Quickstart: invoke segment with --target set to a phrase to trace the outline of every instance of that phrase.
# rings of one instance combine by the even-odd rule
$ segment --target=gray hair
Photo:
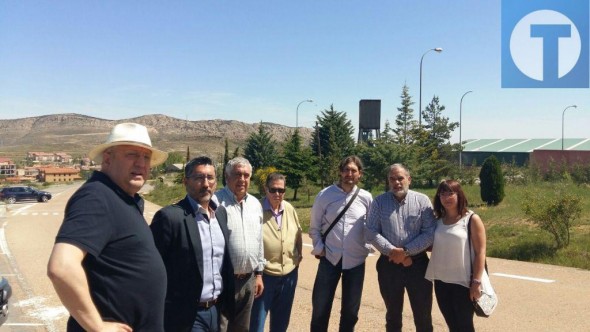
[[[410,172],[408,168],[404,165],[401,163],[395,163],[390,166],[389,165],[388,174],[393,170],[396,169],[400,169],[404,170],[405,174],[409,177],[410,176]]]
[[[276,172],[270,173],[267,177],[265,185],[268,188],[272,182],[282,180],[285,184],[286,185],[286,178],[283,174]]]
[[[252,173],[252,167],[250,163],[246,158],[240,157],[235,157],[227,162],[224,171],[226,175],[226,176],[230,176],[234,168],[239,165],[248,167]]]

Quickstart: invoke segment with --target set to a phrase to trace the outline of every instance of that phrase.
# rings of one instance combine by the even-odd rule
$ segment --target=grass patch
[[[590,193],[587,186],[578,186],[570,183],[560,184],[544,182],[526,185],[506,185],[505,189],[506,195],[504,201],[497,206],[488,206],[482,202],[478,185],[467,185],[463,187],[469,201],[470,208],[480,215],[486,227],[487,235],[487,256],[515,260],[537,262],[555,265],[575,267],[590,270]],[[552,236],[548,233],[543,231],[527,219],[521,207],[528,192],[554,191],[557,185],[564,185],[568,191],[582,197],[582,214],[571,229],[570,246],[556,251]],[[317,186],[298,190],[298,200],[293,201],[293,190],[288,187],[285,198],[295,206],[304,232],[308,232],[309,228],[311,209],[315,196],[321,188]],[[164,206],[180,200],[185,194],[184,187],[179,185],[167,185],[163,183],[155,183],[156,188],[145,198],[159,205]],[[432,198],[437,190],[434,189],[416,189]],[[250,193],[258,197],[262,197],[254,188]],[[373,197],[382,194],[384,190],[372,192]]]

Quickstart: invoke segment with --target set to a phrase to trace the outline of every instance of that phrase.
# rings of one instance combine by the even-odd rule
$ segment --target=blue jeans
[[[378,259],[377,264],[378,280],[380,291],[386,306],[386,332],[401,332],[402,328],[402,315],[405,289],[407,290],[417,332],[433,332],[431,313],[432,309],[433,289],[432,283],[424,277],[429,260],[425,253],[424,253],[413,258],[413,263],[410,267],[405,267],[400,264],[396,264],[388,261],[388,257],[383,255]]]
[[[250,322],[250,332],[263,332],[267,314],[270,310],[270,332],[282,332],[287,331],[298,278],[298,268],[297,268],[285,276],[274,276],[263,274],[264,291],[261,297],[254,300]]]
[[[198,310],[191,332],[219,332],[220,328],[220,324],[219,305],[215,305],[207,309],[203,308]]]
[[[335,266],[330,263],[325,257],[321,257],[320,259],[312,294],[312,303],[313,307],[310,332],[324,332],[328,330],[330,315],[335,292],[341,276],[342,278],[342,292],[341,311],[339,331],[354,331],[354,327],[358,320],[358,312],[360,308],[365,272],[365,263],[350,269],[342,270],[342,260]]]

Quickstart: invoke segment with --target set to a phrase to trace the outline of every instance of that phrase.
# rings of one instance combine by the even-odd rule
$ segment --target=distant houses
[[[64,163],[72,163],[73,159],[72,156],[64,152],[46,153],[48,152],[27,152],[26,160],[35,163],[47,162]]]
[[[27,166],[20,167],[10,158],[0,157],[0,181],[4,182],[15,183],[30,181],[49,182],[49,183],[69,182],[83,178],[80,174],[82,170],[89,170],[93,167],[88,158],[84,158],[76,165],[73,164],[74,158],[70,155],[64,152],[27,152],[24,162]]]
[[[0,176],[7,177],[11,177],[16,176],[17,172],[17,167],[15,163],[9,158],[6,158],[0,157]]]

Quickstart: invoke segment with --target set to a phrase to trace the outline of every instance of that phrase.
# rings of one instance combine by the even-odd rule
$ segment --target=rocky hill
[[[22,159],[27,151],[50,152],[66,152],[75,157],[83,156],[94,146],[104,142],[113,126],[118,123],[129,122],[135,122],[145,125],[149,130],[153,145],[166,151],[186,151],[187,146],[190,147],[191,155],[206,154],[217,159],[223,152],[225,137],[229,140],[231,152],[238,146],[243,147],[248,136],[253,132],[257,131],[260,123],[251,124],[230,120],[216,120],[188,121],[159,114],[149,115],[134,118],[117,120],[109,120],[77,114],[57,114],[19,119],[0,120],[0,156],[8,156],[17,160]],[[263,123],[278,142],[284,142],[292,133],[294,128],[271,123]],[[306,141],[310,139],[312,130],[308,128],[301,128],[302,135]]]

